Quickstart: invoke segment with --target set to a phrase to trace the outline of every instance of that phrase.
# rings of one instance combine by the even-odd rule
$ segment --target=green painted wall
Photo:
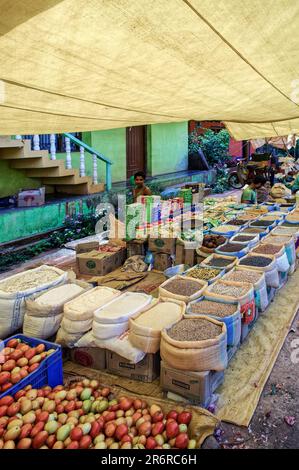
[[[16,194],[19,190],[24,189],[31,189],[40,187],[41,185],[39,180],[26,177],[22,171],[16,170],[9,167],[8,161],[2,160],[0,158],[0,197],[4,197]]]
[[[111,160],[113,164],[111,169],[112,173],[112,181],[115,182],[126,180],[126,128],[119,128],[117,129],[99,131],[93,131],[91,134],[91,146],[100,152],[106,157]],[[104,181],[105,179],[106,164],[99,162],[99,173]]]
[[[149,126],[148,133],[148,160],[147,165],[149,175],[155,176],[161,174],[183,171],[188,169],[188,122],[179,122],[181,123],[158,124]]]

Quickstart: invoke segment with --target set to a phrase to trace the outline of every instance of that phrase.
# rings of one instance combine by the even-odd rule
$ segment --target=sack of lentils
[[[227,366],[227,331],[225,323],[210,317],[204,316],[192,316],[188,315],[169,329],[162,331],[161,338],[160,352],[162,360],[169,364],[171,367],[182,370],[190,370],[199,372],[212,370],[217,371],[223,371]]]
[[[276,258],[278,272],[286,273],[290,270],[290,266],[287,255],[284,245],[280,244],[273,244],[265,242],[260,244],[257,247],[252,250],[252,253],[266,254],[270,254],[275,256]]]
[[[223,280],[226,280],[236,282],[249,282],[253,284],[254,289],[255,305],[259,312],[265,311],[269,304],[266,281],[264,272],[260,271],[251,270],[241,266],[237,266],[223,277]]]
[[[252,283],[244,282],[234,282],[221,279],[213,284],[207,287],[204,294],[208,300],[221,300],[227,302],[234,302],[240,304],[240,309],[242,316],[242,322],[246,324],[250,323],[254,320],[255,316],[255,306],[254,289]]]
[[[296,252],[295,241],[293,236],[284,236],[273,234],[275,233],[271,234],[263,240],[267,243],[276,244],[283,244],[285,247],[286,252],[290,266],[291,266],[295,263],[296,259]]]
[[[232,256],[220,255],[215,253],[207,258],[203,261],[202,260],[201,266],[206,266],[216,268],[220,268],[226,271],[226,272],[233,268],[237,263],[238,259],[237,257]]]
[[[276,289],[280,286],[279,280],[279,276],[276,261],[275,255],[260,255],[256,253],[250,253],[241,259],[240,258],[238,265],[254,270],[263,271],[265,275],[267,287],[272,287]]]
[[[196,300],[189,303],[186,311],[187,315],[205,315],[216,319],[225,323],[227,328],[227,346],[235,346],[239,344],[241,336],[241,322],[240,303],[227,303],[219,300],[215,301],[206,299],[205,297],[200,297],[202,298]]]
[[[159,286],[159,297],[168,298],[179,300],[187,303],[195,299],[200,297],[208,284],[206,281],[201,280],[186,276],[177,275],[167,280]]]
[[[229,240],[228,242],[223,245],[222,245],[216,249],[216,253],[219,254],[230,255],[235,256],[239,258],[243,257],[247,252],[248,254],[248,247],[246,244],[240,243],[231,243]]]
[[[197,279],[199,279],[208,282],[208,284],[215,282],[218,278],[222,277],[225,272],[223,269],[208,267],[203,266],[199,265],[196,265],[185,272],[184,275]]]

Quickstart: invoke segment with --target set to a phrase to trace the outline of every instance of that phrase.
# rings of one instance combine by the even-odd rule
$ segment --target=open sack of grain
[[[22,327],[25,313],[25,303],[26,299],[32,296],[45,291],[53,287],[66,283],[68,277],[68,273],[52,266],[43,265],[43,266],[20,273],[0,281],[0,338],[5,338],[15,331]]]
[[[215,253],[205,259],[201,264],[202,266],[206,266],[216,268],[220,268],[226,271],[226,272],[233,268],[237,263],[238,262],[238,258],[234,256],[232,256],[220,255]]]
[[[215,283],[211,285],[205,290],[204,294],[208,300],[219,300],[230,303],[239,303],[242,316],[242,322],[246,324],[250,323],[254,320],[255,316],[255,308],[254,291],[253,284],[246,282],[234,282],[221,279]]]
[[[237,266],[222,278],[225,280],[235,282],[248,282],[253,284],[254,290],[255,305],[257,309],[261,312],[265,311],[269,304],[266,280],[265,275],[263,271],[257,271],[248,269],[242,266]]]
[[[240,260],[238,265],[250,269],[260,271],[264,271],[265,275],[267,287],[271,287],[276,289],[280,287],[279,277],[276,260],[276,257],[272,255],[260,255],[256,253],[250,253],[244,257]]]
[[[63,317],[60,328],[57,334],[56,341],[63,346],[73,347],[75,342],[88,331],[91,329],[95,310],[104,305],[114,298],[120,295],[120,291],[106,287],[100,286],[87,291],[74,299],[68,302],[64,306]]]
[[[225,323],[219,321],[207,316],[197,316],[185,315],[182,319],[169,329],[162,330],[160,352],[162,360],[174,368],[182,370],[199,371],[223,371],[227,366],[227,331]]]
[[[182,318],[186,308],[186,304],[184,302],[166,298],[161,298],[142,312],[130,318],[129,325],[129,339],[132,345],[146,353],[155,353],[160,349],[161,333],[162,329],[170,327]]]
[[[159,286],[159,296],[163,298],[167,298],[174,299],[187,303],[201,296],[203,291],[207,286],[207,282],[198,279],[190,278],[186,276],[177,275],[166,281]]]
[[[294,271],[295,267],[296,260],[296,256],[295,237],[294,236],[290,234],[286,235],[279,235],[279,233],[270,232],[272,233],[261,242],[266,243],[284,245],[286,253],[290,267],[289,272],[291,273]]]
[[[23,331],[25,335],[43,339],[46,339],[55,334],[59,328],[63,317],[63,312],[64,304],[93,287],[89,284],[82,281],[73,280],[63,285],[47,290],[45,293],[39,294],[26,300],[26,309],[24,318]]]
[[[127,331],[129,327],[129,319],[134,315],[138,313],[148,306],[153,300],[152,296],[142,293],[126,292],[100,308],[96,310],[94,316],[92,324],[93,335],[98,339],[103,340],[115,337],[120,335]]]
[[[189,303],[186,310],[187,315],[206,315],[226,324],[227,332],[227,346],[235,346],[240,343],[241,333],[241,320],[242,318],[240,310],[240,303],[231,303],[225,302],[219,299],[217,300],[208,300],[205,296]]]

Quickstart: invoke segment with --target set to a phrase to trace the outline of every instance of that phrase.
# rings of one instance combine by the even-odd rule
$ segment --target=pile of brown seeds
[[[253,227],[248,227],[250,228],[246,228],[240,231],[242,232],[239,233],[253,233],[257,234],[261,233],[265,231],[263,228]]]
[[[259,253],[265,254],[269,254],[273,255],[279,252],[280,252],[283,247],[283,245],[265,244],[261,244],[253,250],[254,252]]]
[[[176,279],[172,280],[165,285],[164,288],[166,290],[177,295],[190,296],[194,294],[202,288],[202,287],[198,282],[187,279],[179,278],[180,279]]]
[[[235,261],[235,258],[222,258],[214,257],[207,263],[205,263],[209,266],[221,267],[225,267],[231,264]]]
[[[224,317],[229,316],[235,313],[237,309],[237,305],[231,304],[221,303],[213,301],[207,300],[202,300],[191,305],[191,312],[199,314],[214,315],[218,317]]]
[[[208,320],[199,318],[200,319],[184,319],[174,325],[168,332],[169,337],[175,340],[180,341],[199,341],[214,338],[220,335],[222,331],[221,327]]]
[[[254,266],[259,267],[265,267],[272,263],[272,259],[261,256],[249,256],[251,257],[247,257],[240,260],[240,265]]]
[[[219,251],[223,252],[224,253],[228,252],[233,253],[235,252],[236,253],[243,250],[245,247],[246,249],[246,245],[239,243],[227,243],[219,247]]]
[[[255,238],[255,236],[251,235],[238,235],[240,236],[236,236],[233,240],[233,242],[244,242],[244,243],[248,241],[254,240]]]
[[[251,270],[247,270],[239,269],[241,270],[229,272],[225,277],[225,279],[231,281],[236,282],[247,282],[255,284],[255,283],[259,281],[261,277],[261,273],[257,271]]]

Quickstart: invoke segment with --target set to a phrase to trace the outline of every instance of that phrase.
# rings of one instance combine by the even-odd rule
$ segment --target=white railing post
[[[40,140],[39,135],[34,135],[33,138],[33,150],[38,150],[36,151],[40,150]]]
[[[18,140],[22,140],[22,135],[15,135],[15,139]]]
[[[70,138],[66,137],[65,136],[65,140],[66,156],[66,169],[72,169],[72,162],[71,151],[71,147]]]
[[[93,156],[93,184],[98,184],[98,179],[97,162],[97,157],[94,153]]]
[[[56,160],[56,138],[55,134],[50,134],[50,156],[51,160]]]
[[[80,146],[80,177],[82,177],[86,176],[85,171],[85,156],[84,147]]]

